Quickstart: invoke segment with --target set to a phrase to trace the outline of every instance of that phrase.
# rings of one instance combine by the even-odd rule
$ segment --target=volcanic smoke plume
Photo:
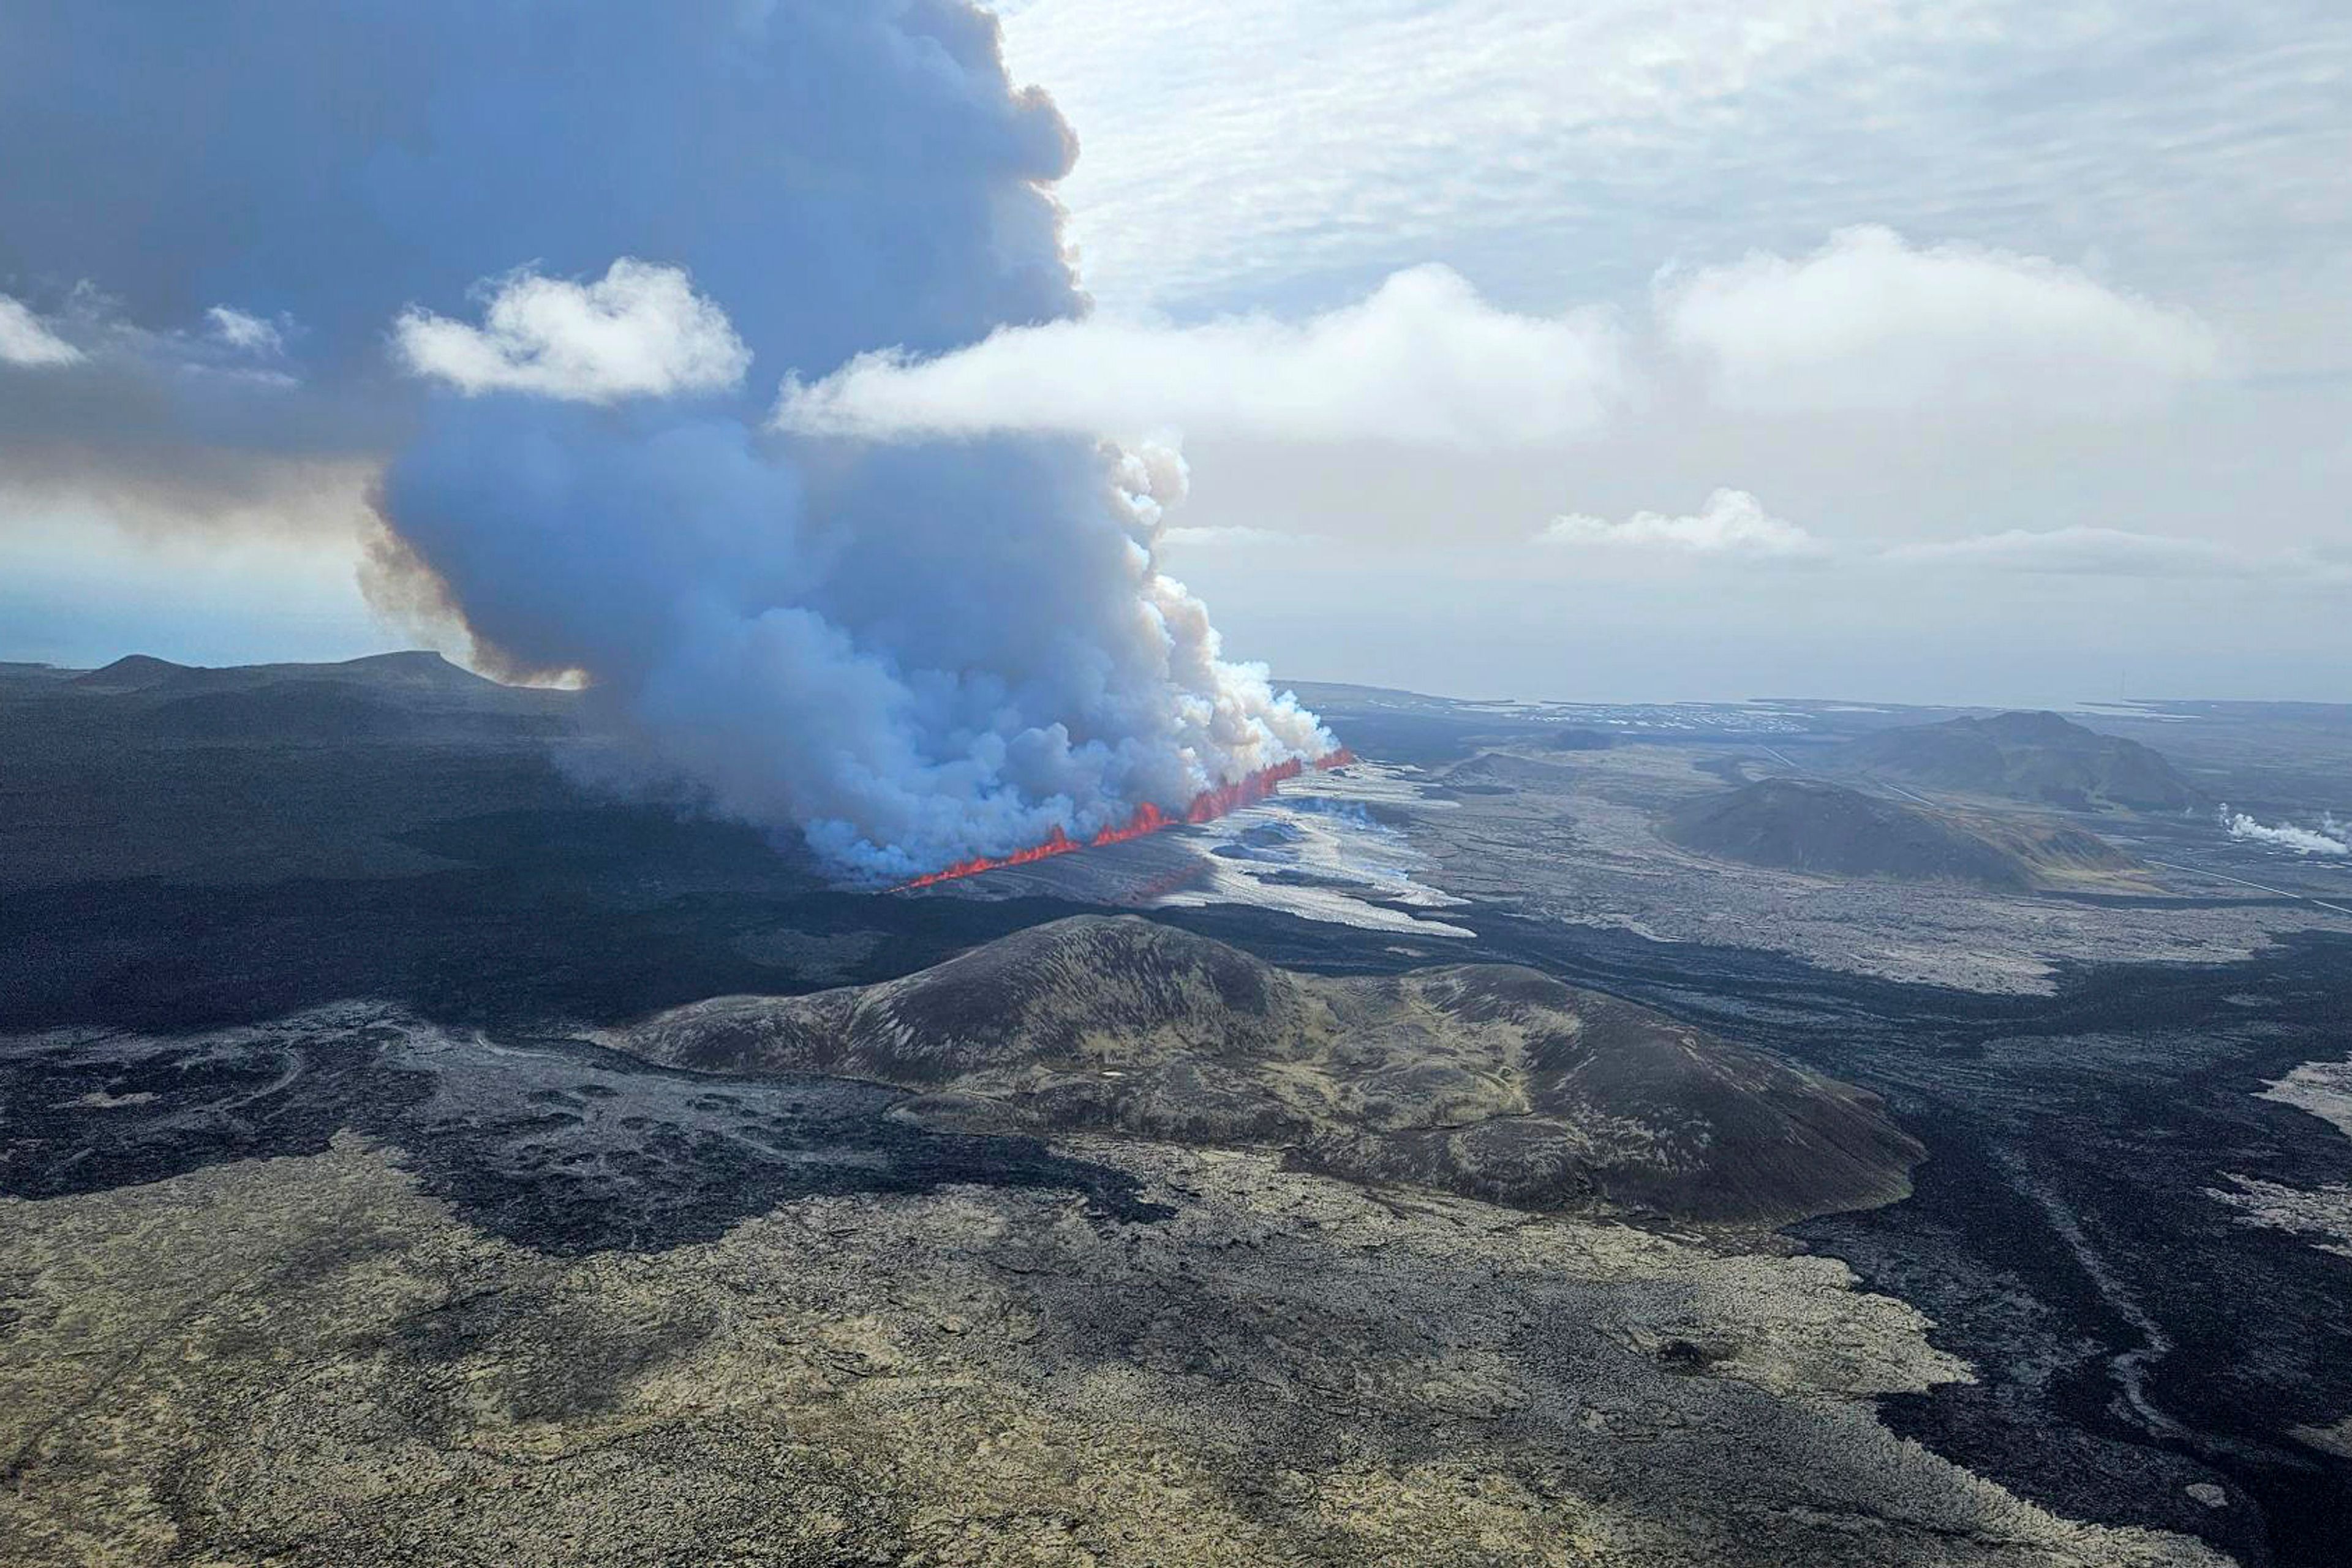
[[[137,403],[162,439],[232,450],[258,463],[347,453],[379,458],[390,575],[455,609],[493,664],[585,673],[650,784],[684,785],[713,809],[798,832],[843,875],[880,884],[1064,838],[1081,842],[1336,748],[1331,736],[1253,667],[1226,662],[1202,605],[1156,566],[1162,512],[1183,490],[1180,460],[1057,436],[871,445],[772,429],[773,388],[819,380],[863,352],[938,354],[1013,326],[1082,314],[1050,192],[1076,149],[1051,101],[1006,81],[992,19],[961,0],[678,0],[656,7],[583,0],[416,0],[396,7],[251,0],[224,16],[163,0],[32,0],[14,31],[0,140],[62,155],[0,161],[0,279],[47,279],[161,336],[222,308],[283,357],[268,377],[190,387],[156,369]],[[137,377],[138,363],[52,369],[49,374]]]

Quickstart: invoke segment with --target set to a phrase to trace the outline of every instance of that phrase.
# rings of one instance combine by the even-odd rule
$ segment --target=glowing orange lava
[[[898,884],[892,891],[912,890],[997,869],[1034,863],[1062,854],[1128,841],[1184,824],[1203,824],[1269,797],[1282,782],[1300,775],[1310,765],[1319,771],[1339,767],[1356,760],[1344,746],[1307,764],[1296,758],[1258,771],[1232,783],[1214,786],[1197,795],[1181,814],[1171,814],[1150,801],[1139,806],[1125,823],[1105,827],[1087,838],[1073,838],[1057,826],[1039,844],[998,857],[975,857]]]

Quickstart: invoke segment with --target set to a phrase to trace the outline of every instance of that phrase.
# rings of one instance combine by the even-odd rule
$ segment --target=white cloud
[[[1048,88],[1084,137],[1084,151],[1065,188],[1089,282],[1108,299],[1184,301],[1262,296],[1297,279],[1374,276],[1412,257],[1463,258],[1465,239],[1490,254],[1527,249],[1547,258],[1612,248],[1590,243],[1597,207],[1614,224],[1632,204],[1658,201],[1657,184],[1690,161],[1719,172],[1753,121],[1751,104],[1787,102],[1794,81],[1900,25],[1884,0],[1460,0],[1440,6],[1351,0],[1273,6],[1257,0],[1037,0],[1000,5],[1014,72]]]
[[[1164,529],[1159,536],[1162,543],[1182,546],[1221,548],[1224,547],[1255,548],[1324,542],[1323,535],[1266,529],[1245,525],[1207,525],[1203,526],[1172,526]]]
[[[85,357],[80,351],[57,334],[27,307],[13,298],[0,294],[0,363],[28,368],[51,367],[79,363]]]
[[[1689,555],[1759,557],[1790,560],[1822,558],[1831,548],[1803,528],[1769,514],[1754,495],[1729,488],[1713,490],[1699,514],[1675,517],[1643,510],[1619,523],[1576,513],[1559,517],[1534,537],[1547,546],[1632,549]]]
[[[217,305],[207,310],[206,316],[215,336],[229,349],[242,353],[272,355],[282,353],[283,334],[278,326],[263,319],[228,306]]]
[[[2116,577],[2267,578],[2316,584],[2334,584],[2352,581],[2352,567],[2300,550],[2258,551],[2239,548],[2213,540],[2138,532],[2105,527],[2079,525],[2042,531],[2016,530],[1894,547],[1881,557],[1896,564],[1969,569],[1981,572]]]
[[[624,258],[614,262],[604,279],[590,282],[545,278],[525,269],[483,286],[488,290],[484,326],[478,328],[412,308],[394,328],[395,354],[412,373],[448,383],[468,395],[506,390],[593,403],[723,389],[740,382],[751,359],[720,307],[696,294],[685,270]]]
[[[2219,336],[2192,315],[2108,288],[2087,274],[2040,258],[1960,245],[1916,247],[1887,228],[1871,226],[1841,229],[1822,249],[1799,260],[1759,252],[1734,265],[1661,279],[1654,304],[1666,342],[1704,367],[1717,401],[1743,411],[1784,412],[2021,408],[2045,413],[2100,415],[2142,408],[2220,370],[2222,355]]]
[[[2077,526],[2037,531],[2021,529],[1906,544],[1840,546],[1768,512],[1752,493],[1718,488],[1696,515],[1676,517],[1644,511],[1619,522],[1580,514],[1559,517],[1534,536],[1536,543],[1552,547],[1626,549],[1689,556],[1734,556],[1815,562],[1836,559],[1911,571],[1960,572],[1990,576],[2021,574],[2127,579],[2242,580],[2310,588],[2334,588],[2352,584],[2352,562],[2305,549],[2260,550],[2205,539],[2146,533],[2105,527]]]
[[[1945,565],[1996,572],[2075,574],[2151,576],[2244,574],[2247,560],[2224,545],[2207,540],[2148,534],[2099,526],[2072,526],[2051,531],[2011,530],[1956,539],[1900,546],[1885,552],[1889,561],[1924,565]]]
[[[1599,315],[1522,316],[1494,309],[1450,268],[1431,265],[1396,273],[1363,301],[1293,325],[1254,315],[1189,326],[1105,317],[1003,330],[973,346],[924,362],[888,353],[865,355],[815,384],[787,382],[776,416],[780,426],[808,433],[889,437],[1026,430],[1135,436],[1174,427],[1188,437],[1268,437],[1306,441],[1382,440],[1415,446],[1486,449],[1554,442],[1596,427],[1624,386],[1616,331]]]
[[[1063,187],[1089,287],[1104,300],[1190,309],[1276,297],[1318,301],[1413,258],[1444,258],[1509,301],[1616,295],[1664,254],[1727,255],[1753,243],[1784,247],[1859,221],[2053,255],[2101,254],[2168,295],[2263,302],[2310,257],[2341,253],[2342,169],[2352,163],[2352,106],[2343,89],[2352,30],[2331,0],[2053,6],[2019,0],[1456,0],[1441,6],[1355,0],[1268,5],[1261,0],[998,0],[1013,69],[1049,89],[1083,138],[1084,153]]]

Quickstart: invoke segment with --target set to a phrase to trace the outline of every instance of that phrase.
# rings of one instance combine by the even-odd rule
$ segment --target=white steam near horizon
[[[2352,834],[2331,815],[2324,816],[2319,828],[2304,827],[2292,824],[2265,825],[2247,813],[2234,812],[2225,804],[2217,809],[2217,820],[2231,837],[2259,843],[2305,856],[2315,855],[2332,858],[2352,857]]]

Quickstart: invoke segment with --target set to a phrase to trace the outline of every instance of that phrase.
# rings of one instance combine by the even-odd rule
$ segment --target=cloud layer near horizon
[[[816,384],[786,385],[776,416],[779,426],[807,434],[892,437],[1019,430],[1131,436],[1172,429],[1192,437],[1251,436],[1301,441],[1369,439],[1475,448],[1561,441],[1599,427],[1622,393],[1625,374],[1616,331],[1597,313],[1538,319],[1497,310],[1451,268],[1431,265],[1395,274],[1360,303],[1292,324],[1260,316],[1223,319],[1191,326],[1105,315],[1001,330],[973,346],[927,360],[898,353],[864,355]]]
[[[1796,259],[1759,252],[1736,264],[1661,279],[1655,305],[1665,343],[1703,367],[1713,399],[1728,408],[1765,412],[2014,409],[2097,416],[2143,409],[2218,373],[2223,361],[2220,336],[2188,310],[2158,305],[2045,258],[1953,244],[1916,247],[1884,226],[1841,229],[1821,250]]]
[[[1754,495],[1735,489],[1717,489],[1697,514],[1674,517],[1645,510],[1616,523],[1589,515],[1569,514],[1554,519],[1535,539],[1549,546],[1643,550],[1706,556],[1738,556],[1790,560],[1817,559],[1829,553],[1829,547],[1802,528],[1769,514]]]
[[[2042,531],[2015,529],[1893,544],[1868,539],[1833,541],[1770,513],[1752,493],[1718,488],[1698,513],[1678,517],[1643,510],[1617,522],[1581,513],[1559,516],[1532,537],[1535,544],[1561,552],[1597,551],[1690,557],[1851,563],[1952,574],[2099,577],[2109,579],[2239,579],[2318,587],[2352,585],[2352,558],[2339,559],[2311,551],[2276,551],[2235,547],[2207,540],[2084,524]]]
[[[2352,26],[2336,0],[2187,0],[2158,6],[2050,6],[2013,0],[1475,0],[1429,5],[1343,0],[1270,6],[1247,0],[997,0],[1017,77],[1046,84],[1086,137],[1087,153],[1066,188],[1090,284],[1106,300],[1199,313],[1279,299],[1322,305],[1413,260],[1443,257],[1510,304],[1631,293],[1668,254],[1716,260],[1758,245],[1785,253],[1857,222],[2073,259],[2098,251],[2160,296],[2178,297],[2217,268],[2240,277],[2341,240],[2341,170],[2352,162],[2352,121],[2343,91]]]
[[[1763,254],[1661,280],[1651,336],[1637,341],[1600,310],[1538,318],[1497,310],[1450,268],[1430,266],[1395,274],[1360,303],[1292,324],[1254,315],[1188,325],[1108,315],[1001,329],[978,343],[928,359],[900,350],[862,355],[815,383],[787,382],[775,414],[778,427],[805,434],[897,438],[1026,431],[1332,442],[1360,440],[1475,450],[1550,445],[1594,434],[1624,416],[1680,362],[1701,374],[1710,400],[1734,411],[1847,412],[2023,408],[2096,418],[2137,413],[2220,370],[2220,338],[2188,311],[2155,305],[2046,259],[1960,247],[1914,247],[1884,227],[1842,230],[1816,253],[1793,259]]]

